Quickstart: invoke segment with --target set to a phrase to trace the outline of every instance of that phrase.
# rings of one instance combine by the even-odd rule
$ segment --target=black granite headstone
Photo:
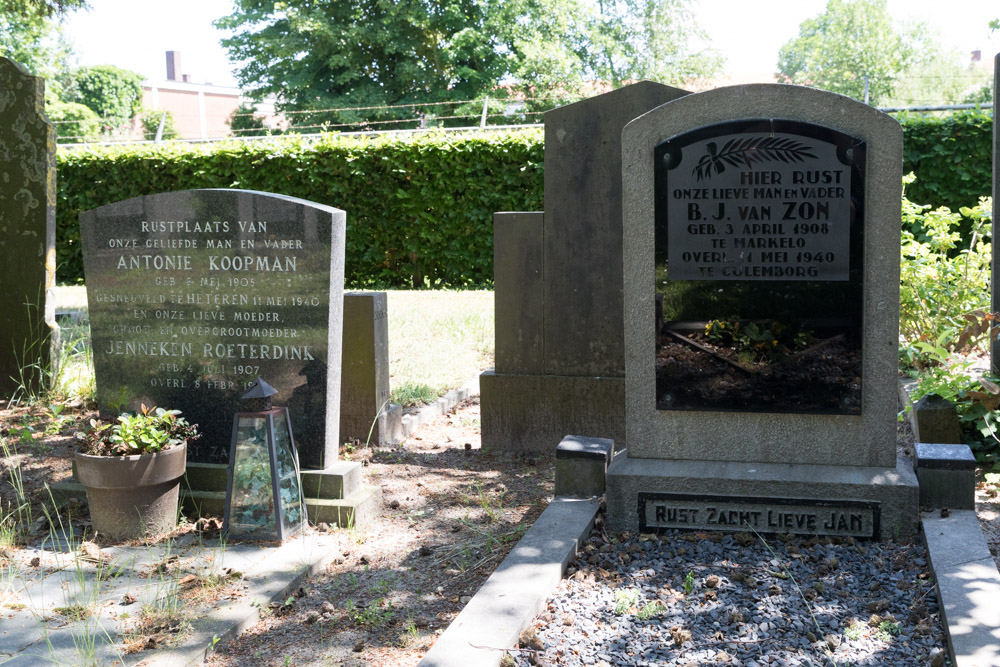
[[[345,213],[337,209],[279,195],[237,190],[191,190],[138,197],[82,213],[81,226],[99,408],[103,417],[137,409],[143,404],[181,410],[191,423],[198,423],[203,436],[189,451],[191,461],[226,462],[232,422],[240,394],[259,376],[279,390],[274,403],[288,406],[302,468],[324,468],[336,461],[339,431]]]
[[[655,149],[656,291],[662,293],[664,322],[657,334],[657,408],[858,414],[861,409],[863,230],[865,143],[820,125],[777,119],[750,120],[704,126],[663,142]]]

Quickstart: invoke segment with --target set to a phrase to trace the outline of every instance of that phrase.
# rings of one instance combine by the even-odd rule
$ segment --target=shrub
[[[87,106],[77,103],[70,103],[58,102],[46,107],[46,114],[48,118],[55,126],[58,143],[81,143],[99,140],[101,131],[101,118]]]
[[[982,320],[990,305],[989,289],[991,252],[990,198],[980,198],[978,205],[955,213],[944,207],[931,210],[929,205],[915,205],[904,195],[902,203],[902,224],[900,302],[900,324],[901,352],[911,365],[927,366],[921,359],[940,361],[950,352],[959,351],[975,342],[975,325]],[[962,248],[958,229],[964,217],[972,223],[968,247]],[[913,184],[914,178],[911,174],[903,180],[908,187]]]
[[[143,130],[143,138],[146,140],[155,140],[160,127],[161,119],[163,123],[162,140],[169,140],[181,137],[175,126],[173,114],[168,110],[144,108],[138,117]]]
[[[992,139],[993,121],[991,112],[979,110],[968,110],[941,116],[902,114],[898,117],[904,131],[904,172],[915,172],[919,179],[908,189],[911,199],[929,204],[935,209],[943,206],[955,211],[990,194],[992,163]]]
[[[108,65],[103,66],[83,67],[73,73],[71,82],[64,94],[65,99],[83,104],[95,112],[112,132],[126,127],[140,110],[142,99],[142,83],[144,79],[140,74]]]
[[[239,188],[279,193],[341,208],[347,212],[346,281],[349,286],[454,287],[491,284],[493,274],[492,213],[507,210],[542,210],[542,139],[538,130],[468,135],[429,134],[407,137],[346,137],[328,134],[313,142],[292,135],[254,143],[231,141],[207,145],[165,144],[134,146],[95,146],[58,154],[57,258],[60,282],[81,282],[83,277],[78,220],[80,212],[140,195],[195,188]]]

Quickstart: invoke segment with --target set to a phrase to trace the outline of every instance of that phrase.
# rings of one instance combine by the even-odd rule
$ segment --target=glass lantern
[[[284,541],[302,529],[304,517],[304,504],[302,496],[297,455],[287,408],[271,406],[271,397],[278,391],[259,377],[241,398],[244,409],[235,415],[227,478],[227,489],[223,531],[230,538],[277,541]]]

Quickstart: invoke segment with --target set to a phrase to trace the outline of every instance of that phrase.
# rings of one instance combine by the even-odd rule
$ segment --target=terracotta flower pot
[[[186,443],[164,451],[130,456],[95,456],[76,452],[76,475],[86,490],[92,526],[98,534],[117,540],[134,539],[162,534],[176,528],[180,480],[184,475],[186,463]]]

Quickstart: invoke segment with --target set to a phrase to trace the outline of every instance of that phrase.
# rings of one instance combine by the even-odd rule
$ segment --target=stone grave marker
[[[624,361],[622,287],[621,132],[626,123],[659,105],[689,93],[647,80],[545,113],[545,153],[544,212],[496,213],[494,220],[496,367],[480,376],[483,445],[505,450],[549,450],[569,432],[612,438],[621,446],[625,440],[624,415]]]
[[[349,292],[344,294],[344,321],[340,427],[340,439],[345,442],[355,439],[363,444],[368,442],[380,445],[399,443],[402,439],[402,406],[390,404],[387,298],[386,292]]]
[[[27,73],[19,64],[0,55],[0,286],[0,385],[0,397],[9,396],[23,383],[29,391],[39,391],[44,380],[44,370],[50,367],[50,332],[56,331],[53,302],[47,296],[55,281],[55,206],[56,190],[55,157],[56,148],[55,131],[44,116],[44,81]],[[52,336],[52,345],[57,344],[57,336]]]
[[[992,196],[995,207],[1000,198],[1000,129],[994,121],[993,128],[992,181]],[[1000,312],[1000,290],[997,286],[997,281],[1000,277],[1000,249],[995,241],[992,248],[991,283],[991,304],[992,312]],[[990,351],[991,359],[991,372],[994,376],[1000,372],[1000,337],[993,335],[991,339]],[[1000,52],[994,58],[993,100],[997,100],[1000,93]],[[995,214],[992,221],[993,238],[997,239],[997,222]],[[994,105],[994,118],[996,113]]]
[[[198,423],[204,436],[189,449],[189,461],[220,464],[228,460],[233,414],[238,410],[238,398],[253,379],[262,377],[279,391],[274,403],[288,407],[302,468],[323,469],[338,460],[345,217],[344,211],[281,195],[237,190],[191,190],[143,196],[105,206],[80,215],[99,409],[102,416],[137,410],[141,404],[181,410],[192,423]]]
[[[676,528],[875,537],[911,537],[917,526],[917,482],[910,462],[896,455],[896,388],[902,131],[895,119],[845,97],[797,86],[753,85],[717,89],[672,101],[631,122],[623,132],[623,185],[627,451],[614,459],[607,474],[609,521],[615,528],[653,532]],[[662,328],[654,324],[657,294],[662,294]]]

